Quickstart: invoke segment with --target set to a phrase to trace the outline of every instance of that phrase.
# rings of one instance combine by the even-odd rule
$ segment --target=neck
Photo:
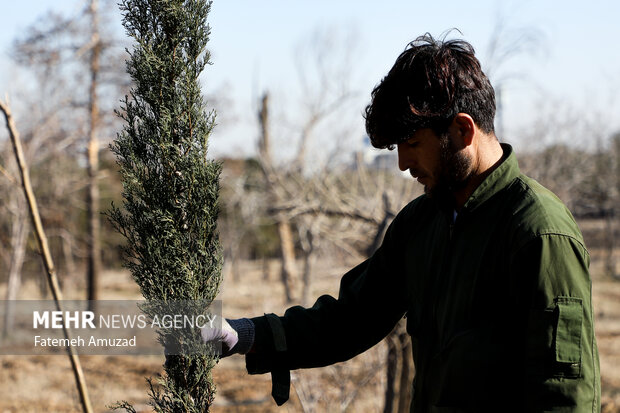
[[[473,153],[471,154],[472,164],[472,170],[463,187],[453,192],[455,209],[458,213],[469,198],[477,188],[496,167],[501,163],[503,155],[503,150],[498,140],[493,136],[483,136],[478,142],[478,146],[472,149]]]

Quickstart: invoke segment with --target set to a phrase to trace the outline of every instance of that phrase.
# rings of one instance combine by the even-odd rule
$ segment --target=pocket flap
[[[555,349],[556,361],[562,363],[581,363],[581,342],[582,320],[583,316],[581,299],[572,297],[557,297],[556,300],[558,315],[555,339]]]

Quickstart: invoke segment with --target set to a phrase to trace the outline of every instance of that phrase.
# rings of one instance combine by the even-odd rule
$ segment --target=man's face
[[[425,193],[432,197],[449,195],[464,186],[470,174],[472,161],[465,152],[456,147],[452,138],[447,134],[440,137],[430,128],[416,130],[410,139],[398,145],[398,152],[399,168],[403,171],[409,170],[412,176],[418,180],[424,187]]]

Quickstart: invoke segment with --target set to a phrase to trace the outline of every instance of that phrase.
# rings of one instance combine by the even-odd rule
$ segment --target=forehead
[[[405,140],[407,142],[414,142],[431,141],[433,140],[438,141],[439,139],[438,135],[430,128],[422,128],[415,131],[410,137]]]

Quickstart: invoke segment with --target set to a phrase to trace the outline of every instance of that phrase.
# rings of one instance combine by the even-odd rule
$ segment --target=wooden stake
[[[57,310],[63,312],[61,303],[62,296],[57,277],[56,272],[38,210],[36,199],[32,190],[28,169],[24,156],[18,132],[15,126],[11,111],[7,99],[7,103],[0,101],[0,109],[3,113],[5,117],[7,126],[20,172],[22,187],[26,197],[36,237],[42,256],[43,261],[47,274],[48,281],[55,301]],[[88,394],[85,380],[78,355],[73,347],[68,346],[67,351],[71,362],[84,413],[91,413],[92,409]],[[63,329],[65,337],[70,342],[72,337],[69,330],[63,322]]]

